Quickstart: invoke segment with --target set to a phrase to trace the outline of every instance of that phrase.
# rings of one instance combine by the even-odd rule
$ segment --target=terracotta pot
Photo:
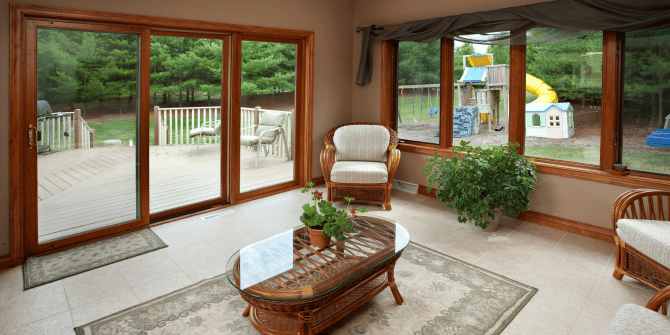
[[[331,241],[331,236],[325,236],[322,234],[322,230],[318,229],[314,229],[307,227],[308,231],[310,235],[310,243],[314,246],[318,248],[325,248],[329,246]]]

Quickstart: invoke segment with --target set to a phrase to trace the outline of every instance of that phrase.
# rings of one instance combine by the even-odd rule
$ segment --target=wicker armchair
[[[627,304],[621,307],[617,312],[606,334],[607,335],[618,335],[641,334],[651,335],[658,334],[667,334],[670,327],[670,319],[667,315],[667,301],[670,300],[670,287],[666,287],[655,294],[644,307],[633,304]],[[661,309],[660,313],[656,313]]]
[[[620,195],[614,203],[612,210],[613,233],[616,245],[616,261],[613,276],[620,281],[624,274],[635,279],[657,290],[663,289],[670,286],[670,269],[639,250],[643,247],[639,244],[637,249],[631,246],[630,241],[626,241],[620,236],[622,223],[619,219],[631,219],[646,220],[667,221],[667,229],[670,230],[670,191],[642,190],[631,190]],[[658,223],[655,226],[664,230],[666,222]],[[656,245],[656,250],[670,248],[670,246]]]
[[[320,158],[321,166],[327,187],[327,200],[331,202],[345,202],[344,197],[354,197],[356,202],[378,204],[382,205],[385,210],[391,210],[391,186],[398,167],[401,154],[396,148],[398,141],[397,133],[392,129],[381,125],[361,123],[352,123],[338,126],[329,131],[325,138],[326,149],[322,150]]]

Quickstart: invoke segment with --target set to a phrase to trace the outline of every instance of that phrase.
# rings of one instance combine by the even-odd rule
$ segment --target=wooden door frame
[[[136,15],[35,5],[10,3],[9,58],[9,238],[10,245],[9,266],[21,265],[28,255],[25,230],[26,222],[26,205],[33,200],[27,199],[25,166],[26,160],[27,141],[23,127],[22,112],[27,105],[23,98],[27,91],[26,74],[26,28],[29,19],[43,19],[57,21],[110,25],[120,27],[144,28],[146,33],[155,30],[232,34],[231,52],[230,101],[230,110],[240,110],[240,84],[241,52],[235,42],[237,38],[241,46],[241,33],[261,38],[293,39],[301,41],[301,45],[296,54],[296,133],[295,182],[290,185],[279,185],[263,192],[240,197],[239,190],[233,193],[234,173],[232,168],[235,158],[232,154],[234,147],[230,149],[229,199],[232,204],[275,193],[304,184],[312,179],[312,131],[314,55],[314,33],[310,31],[263,27],[140,15]],[[140,229],[149,223],[148,203],[140,208],[147,212],[141,226],[122,231],[105,233],[87,240],[60,246],[63,249],[122,234],[135,229]],[[141,96],[140,107],[148,110],[144,113],[141,112],[140,123],[148,121],[149,94]],[[148,181],[148,165],[145,164],[145,171],[141,170],[140,177]],[[146,149],[140,148],[141,162],[147,161]],[[148,200],[148,190],[140,193],[141,202]],[[230,137],[234,136],[239,130],[229,127]],[[148,88],[148,84],[142,83],[141,92]],[[146,70],[140,77],[145,81]],[[148,137],[148,127],[143,136]]]

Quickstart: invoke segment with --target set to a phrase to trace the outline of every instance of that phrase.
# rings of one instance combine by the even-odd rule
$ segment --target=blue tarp
[[[456,138],[468,137],[474,134],[474,126],[476,121],[476,117],[478,113],[478,108],[475,106],[461,106],[456,108],[453,118],[453,137]]]

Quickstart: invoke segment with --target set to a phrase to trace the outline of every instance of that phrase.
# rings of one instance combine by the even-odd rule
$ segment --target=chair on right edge
[[[400,152],[396,147],[398,143],[397,133],[393,129],[377,124],[368,124],[356,123],[337,126],[327,133],[325,140],[326,147],[321,153],[321,166],[327,187],[327,200],[331,202],[346,202],[345,197],[353,197],[357,203],[368,203],[382,205],[385,210],[391,210],[391,186],[400,161]]]
[[[647,285],[656,290],[662,290],[670,285],[670,191],[646,190],[631,190],[620,195],[616,200],[612,209],[613,234],[616,246],[616,261],[613,276],[620,281],[624,274]]]
[[[607,330],[606,335],[628,335],[633,334],[656,335],[667,335],[670,331],[670,319],[667,315],[667,302],[670,298],[670,287],[666,287],[655,294],[644,307],[633,304],[625,304],[617,311],[612,322]],[[656,312],[661,308],[661,313]]]

